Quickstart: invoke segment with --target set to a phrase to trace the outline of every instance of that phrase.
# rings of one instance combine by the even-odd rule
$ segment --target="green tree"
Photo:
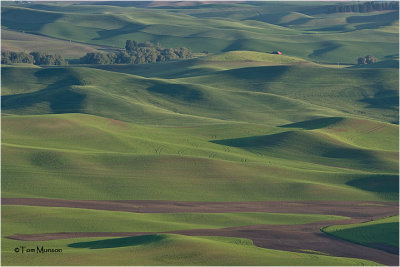
[[[127,40],[126,43],[125,48],[127,52],[129,52],[133,50],[137,47],[137,42],[133,40]]]
[[[125,50],[117,53],[88,53],[80,59],[80,62],[84,64],[141,64],[162,61],[182,59],[191,58],[193,53],[189,49],[184,47],[180,48],[162,48],[160,44],[155,45],[148,41],[141,43],[139,43],[133,40],[126,40]]]
[[[366,55],[368,56],[361,57],[360,56],[357,60],[358,65],[369,64],[371,64],[377,62],[377,58],[375,56],[371,55]]]
[[[9,51],[5,51],[3,52],[2,53],[2,58],[1,60],[2,64],[22,63],[27,63],[32,64],[34,63],[34,59],[32,55],[27,54],[23,52],[15,52]]]

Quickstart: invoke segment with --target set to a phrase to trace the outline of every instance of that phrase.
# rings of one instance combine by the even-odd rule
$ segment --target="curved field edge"
[[[397,54],[398,15],[392,11],[366,13],[346,13],[322,14],[324,9],[333,6],[319,7],[321,6],[307,7],[284,5],[278,9],[272,4],[266,3],[259,4],[246,3],[234,5],[228,4],[201,5],[191,8],[147,7],[143,8],[134,7],[81,5],[78,11],[76,6],[55,6],[51,4],[26,4],[22,6],[17,4],[9,4],[3,7],[3,26],[9,29],[34,33],[81,42],[122,47],[126,39],[143,40],[157,40],[167,47],[186,46],[197,52],[205,50],[212,52],[239,50],[270,51],[278,49],[286,53],[321,62],[337,63],[337,59],[344,63],[353,63],[358,56],[370,53],[384,59]],[[17,17],[25,17],[25,21],[19,21]],[[377,36],[372,41],[368,36]],[[381,38],[386,42],[378,42]],[[224,10],[226,6],[230,10]]]
[[[216,229],[230,227],[267,224],[268,225],[281,225],[304,224],[314,222],[349,219],[348,217],[331,215],[309,214],[268,213],[258,212],[203,213],[137,213],[131,212],[98,210],[75,208],[2,205],[2,214],[3,222],[8,226],[3,228],[3,234],[35,234],[55,232],[160,232],[193,229]],[[21,223],[25,217],[31,218],[29,223]]]
[[[330,265],[336,266],[341,265],[380,265],[371,261],[359,259],[290,252],[255,247],[250,240],[241,238],[214,237],[197,237],[172,234],[159,234],[131,237],[105,239],[95,238],[75,239],[38,242],[23,242],[26,247],[38,246],[62,248],[63,253],[59,253],[43,255],[39,254],[20,254],[16,257],[13,248],[18,242],[10,243],[3,247],[2,260],[3,264],[32,265],[45,265],[57,263],[64,265],[102,265],[106,264],[117,265],[243,265]]]
[[[399,248],[399,216],[396,215],[362,223],[341,225],[333,225],[322,228],[321,231],[325,233],[351,242],[370,247],[383,250],[391,253],[398,254]]]
[[[189,127],[160,127],[139,125],[86,114],[54,114],[35,116],[8,116],[3,118],[2,153],[7,155],[3,160],[2,171],[5,176],[15,178],[2,181],[3,197],[33,197],[79,199],[95,199],[112,200],[121,199],[204,201],[214,201],[335,199],[339,196],[344,200],[397,200],[397,152],[382,150],[397,142],[392,136],[396,129],[393,125],[362,120],[356,121],[362,126],[352,127],[354,120],[321,129],[309,130],[246,124],[230,123]],[[367,148],[357,147],[346,140],[355,134],[343,130],[356,128],[358,135],[354,141],[365,143]],[[298,139],[307,142],[308,152],[298,146]],[[302,158],[292,158],[293,151],[301,152]],[[381,132],[367,133],[379,126]],[[24,178],[29,174],[36,174],[29,181]],[[382,147],[380,139],[387,140]],[[312,122],[313,127],[319,124]]]
[[[252,51],[228,51],[230,52],[219,53],[214,55],[198,58],[202,61],[223,62],[241,62],[239,61],[248,62],[260,62],[280,64],[296,63],[301,62],[306,62],[306,60],[297,57],[282,55],[278,55],[269,53]]]
[[[207,75],[176,79],[145,78],[141,76],[97,69],[80,67],[40,68],[22,68],[6,67],[2,69],[2,84],[3,88],[2,105],[4,113],[17,114],[38,114],[79,112],[103,116],[126,121],[157,125],[192,125],[230,122],[251,122],[259,124],[278,125],[319,117],[340,116],[354,116],[392,122],[398,121],[397,103],[393,100],[398,97],[397,87],[398,75],[397,71],[388,69],[354,69],[338,70],[329,68],[298,66],[263,66],[238,68],[222,71],[214,71]],[[147,73],[164,66],[162,63],[144,67]],[[188,66],[182,65],[177,73],[186,70]],[[165,70],[176,69],[166,64]],[[68,105],[59,99],[68,99]]]
[[[395,200],[396,194],[390,188],[394,175],[360,173],[308,172],[247,164],[212,159],[170,156],[154,156],[99,153],[92,154],[68,153],[60,151],[39,150],[24,148],[24,154],[20,148],[4,146],[3,151],[11,155],[9,160],[16,159],[22,164],[9,164],[2,169],[4,175],[16,178],[3,184],[3,197],[30,197],[80,199],[116,200],[155,200],[159,199],[189,201],[239,201],[284,200],[335,200],[340,195],[342,200]],[[94,165],[99,169],[95,172],[88,172],[87,168]],[[384,183],[378,190],[373,186],[378,180]],[[36,175],[28,180],[24,179],[29,173]],[[200,174],[205,167],[208,171],[207,175]],[[305,177],[293,177],[297,173]],[[176,191],[183,192],[179,195],[175,195]],[[61,171],[68,168],[67,174]],[[210,183],[214,185],[213,189],[209,187]],[[200,172],[192,173],[193,169]],[[51,186],[51,191],[45,190]],[[96,186],[88,187],[91,183]],[[324,181],[317,181],[323,177]],[[264,175],[267,170],[269,175]],[[50,166],[45,165],[50,162]]]

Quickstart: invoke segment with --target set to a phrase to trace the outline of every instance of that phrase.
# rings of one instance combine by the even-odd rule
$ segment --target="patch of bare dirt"
[[[171,201],[104,201],[82,200],[43,199],[35,198],[2,198],[2,205],[22,205],[77,208],[149,213],[196,212],[264,212],[287,213],[322,214],[346,216],[352,218],[347,220],[318,222],[296,225],[257,225],[216,229],[198,229],[167,232],[192,236],[222,236],[247,238],[253,240],[255,245],[264,248],[298,252],[307,253],[303,250],[310,250],[322,252],[334,256],[365,259],[392,266],[398,266],[399,262],[398,250],[388,252],[387,247],[383,250],[376,249],[349,242],[323,233],[320,229],[328,225],[358,223],[393,215],[398,214],[398,202],[334,201],[299,201],[222,202],[193,202]],[[64,233],[18,234],[7,237],[11,239],[30,241],[35,241],[89,237],[121,237],[142,235],[155,233],[117,232],[66,232]]]
[[[361,218],[368,220],[392,215],[398,213],[398,203],[394,202],[353,201],[267,201],[245,202],[195,202],[173,201],[151,200],[123,200],[119,201],[87,200],[41,199],[43,198],[2,198],[2,205],[19,205],[38,206],[61,207],[91,209],[117,211],[148,213],[166,213],[189,212],[217,213],[230,212],[261,212],[284,213],[323,214],[345,216],[355,218]]]
[[[108,118],[106,119],[111,123],[109,124],[114,125],[126,128],[127,126],[125,122],[119,120]]]
[[[398,266],[399,262],[399,256],[385,251],[363,246],[342,240],[325,234],[320,231],[321,227],[328,225],[340,223],[355,223],[363,221],[359,219],[341,221],[324,222],[296,225],[258,225],[235,227],[220,229],[206,229],[184,230],[163,233],[172,233],[193,236],[221,236],[247,238],[252,240],[256,246],[264,248],[305,253],[304,250],[311,250],[326,253],[332,256],[356,258],[365,259],[392,266]],[[25,234],[20,234],[7,237],[14,240],[32,241],[37,241],[61,239],[91,237],[123,237],[154,234],[158,233],[118,232],[88,232],[84,233],[77,232],[63,233]]]

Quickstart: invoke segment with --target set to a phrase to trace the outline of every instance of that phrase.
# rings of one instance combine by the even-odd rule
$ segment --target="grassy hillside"
[[[284,128],[295,129],[316,130],[334,137],[344,142],[360,147],[372,149],[380,149],[390,151],[397,151],[396,139],[398,139],[398,129],[397,125],[382,122],[352,118],[330,117],[332,118],[323,118],[306,121],[280,126]],[[381,138],[383,134],[386,138]]]
[[[217,72],[212,74],[182,79],[185,82],[210,86],[216,88],[238,92],[249,95],[264,96],[270,94],[302,101],[322,107],[326,110],[331,109],[348,114],[397,123],[398,119],[398,92],[397,88],[398,80],[397,69],[339,69],[305,66],[260,66],[235,69]],[[295,121],[301,121],[300,117]]]
[[[26,51],[24,52],[40,51],[52,54],[58,54],[68,59],[74,59],[79,58],[83,56],[89,52],[99,52],[102,47],[83,44],[67,41],[59,40],[52,38],[20,32],[2,29],[1,34],[1,42],[3,51]]]
[[[110,117],[123,120],[151,124],[159,124],[190,123],[234,121],[281,124],[309,119],[316,116],[344,116],[349,113],[358,116],[392,122],[398,121],[397,89],[398,77],[396,70],[370,69],[341,70],[321,67],[289,66],[265,66],[232,69],[189,78],[163,80],[158,78],[147,79],[137,76],[93,69],[75,68],[46,68],[42,69],[18,68],[5,68],[3,74],[3,86],[5,94],[19,91],[18,95],[3,96],[2,107],[5,113],[30,114],[81,112]],[[59,102],[60,97],[69,99],[68,107]],[[18,77],[23,77],[26,86],[20,88]]]
[[[4,206],[2,210],[5,221],[13,227],[7,227],[6,233],[10,234],[17,234],[21,226],[19,222],[26,216],[31,216],[36,217],[24,226],[24,233],[31,234],[49,232],[55,233],[58,232],[161,232],[191,229],[212,229],[260,224],[273,225],[279,225],[302,224],[319,221],[324,221],[345,219],[347,217],[326,215],[290,214],[264,213],[147,213],[138,213],[68,208],[42,207],[11,206]]]
[[[283,55],[275,55],[270,53],[250,51],[229,51],[205,56],[201,56],[188,60],[174,61],[141,65],[87,65],[85,66],[114,72],[118,72],[137,75],[145,77],[153,77],[170,79],[173,78],[179,78],[201,76],[214,73],[220,71],[241,68],[259,66],[290,65],[298,64],[299,65],[314,65],[314,63],[295,57]]]
[[[392,253],[396,253],[399,248],[399,216],[393,216],[368,222],[360,224],[338,225],[330,226],[323,229],[323,231],[330,234],[343,239],[353,242],[372,247],[389,251]]]
[[[43,84],[49,84],[36,91],[4,96],[2,106],[4,112],[18,114],[36,114],[80,112],[104,116],[122,120],[150,124],[175,125],[206,123],[213,123],[227,121],[240,121],[261,123],[274,120],[275,124],[308,118],[311,114],[336,115],[340,113],[293,99],[269,94],[255,94],[244,92],[233,92],[193,83],[176,80],[146,79],[142,77],[92,69],[74,68],[55,68],[51,69],[28,69],[24,74],[25,83],[35,83],[39,80],[46,80]],[[12,72],[19,72],[14,76],[18,76],[25,70],[21,68],[10,68],[4,82],[5,92],[12,91],[18,81],[7,79],[13,76]],[[64,99],[69,99],[68,104]],[[282,107],[287,111],[282,112]]]
[[[3,183],[3,195],[9,197],[47,197],[75,199],[161,199],[223,201],[245,200],[322,199],[335,199],[340,195],[342,199],[365,200],[389,200],[397,198],[397,153],[385,150],[360,148],[335,139],[325,134],[301,130],[293,131],[252,124],[220,124],[192,127],[164,127],[142,126],[105,118],[83,115],[63,114],[44,116],[8,116],[3,118],[3,150],[3,174],[12,178]],[[299,140],[307,140],[307,150],[301,151]],[[24,179],[27,173],[37,173],[29,182]],[[301,153],[302,157],[294,157],[292,153]],[[261,133],[271,134],[259,139]],[[396,145],[397,140],[393,139],[392,147]],[[274,142],[279,142],[280,146],[274,146]],[[376,187],[377,181],[382,186]],[[36,185],[32,191],[32,184]]]
[[[3,118],[3,153],[4,157],[3,173],[12,178],[3,185],[4,195],[18,197],[39,197],[101,199],[165,199],[223,201],[244,200],[269,200],[336,199],[339,195],[342,199],[363,200],[393,200],[397,198],[398,146],[398,127],[388,122],[397,120],[397,71],[389,69],[335,69],[318,66],[269,66],[222,69],[213,62],[247,61],[257,59],[267,62],[275,55],[246,52],[229,52],[204,59],[162,64],[148,64],[143,71],[134,66],[105,66],[105,70],[80,67],[41,68],[19,67],[3,67],[3,86],[2,109],[5,114],[15,114]],[[215,69],[204,74],[172,79],[189,68],[203,66],[204,62]],[[23,183],[25,174],[34,172],[38,176],[29,182]],[[43,185],[32,191],[31,182]],[[149,72],[148,78],[140,76],[136,73]],[[103,183],[94,185],[95,179],[101,179]],[[66,186],[74,190],[65,192]],[[211,180],[214,186],[209,188]]]
[[[299,58],[283,55],[279,55],[268,53],[257,52],[251,51],[231,51],[223,53],[202,58],[202,60],[209,61],[216,61],[216,62],[220,61],[227,62],[231,63],[239,61],[250,62],[260,62],[281,64],[290,63],[304,62],[306,61]]]
[[[336,12],[332,8],[342,3],[318,2],[204,2],[73,2],[2,2],[2,43],[5,50],[24,51],[39,50],[75,59],[88,52],[124,47],[126,40],[159,42],[164,47],[188,47],[197,55],[192,59],[133,65],[96,65],[36,66],[25,64],[2,66],[2,146],[2,198],[49,198],[75,200],[154,200],[219,202],[242,201],[294,201],[353,201],[399,201],[398,57],[398,10],[362,12]],[[2,212],[2,263],[13,265],[214,265],[376,265],[370,261],[332,256],[309,250],[299,253],[259,248],[246,238],[202,237],[149,233],[196,229],[217,229],[229,227],[274,224],[278,229],[276,238],[292,236],[280,225],[299,224],[346,218],[328,215],[253,213],[134,213],[84,209],[4,205]],[[332,226],[323,230],[338,237],[375,248],[397,248],[398,216],[361,224]],[[49,241],[24,241],[5,238],[10,235],[70,232],[148,232],[149,235],[114,238],[74,238]],[[22,245],[62,248],[63,254],[16,254],[13,249]],[[354,67],[357,58],[371,54],[379,59],[378,63]],[[333,255],[365,255],[345,253],[334,245]],[[377,259],[383,259],[384,252],[377,250]],[[283,55],[270,54],[275,50],[283,51]]]
[[[287,4],[283,5],[269,2],[257,3],[245,3],[197,5],[193,6],[149,6],[144,8],[132,5],[122,6],[118,4],[86,5],[75,3],[56,5],[51,3],[31,4],[8,4],[2,7],[2,26],[8,29],[41,34],[64,39],[94,44],[123,47],[126,39],[160,42],[167,47],[186,46],[196,52],[204,51],[217,52],[239,50],[248,50],[266,52],[281,50],[286,54],[319,62],[355,64],[357,57],[372,54],[382,60],[398,53],[397,49],[398,13],[394,11],[381,11],[365,13],[344,13],[326,14],[324,9],[332,3],[314,3],[309,5]],[[19,17],[25,17],[23,22],[17,19]]]
[[[29,258],[29,263],[39,265],[53,264],[56,258],[58,264],[67,265],[100,265],[104,264],[117,265],[241,265],[350,265],[380,265],[366,260],[299,253],[265,249],[254,246],[250,240],[238,238],[216,237],[195,237],[167,234],[118,238],[75,239],[35,242],[24,242],[27,246],[40,244],[46,247],[55,247],[63,249],[63,253],[52,255],[26,254],[15,257],[12,250],[19,241],[7,240],[7,247],[2,254],[4,263],[12,263],[26,266]]]

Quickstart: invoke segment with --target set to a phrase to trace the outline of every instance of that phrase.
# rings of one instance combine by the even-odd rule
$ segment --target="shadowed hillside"
[[[344,12],[325,12],[331,8],[333,3],[325,2],[308,4],[286,3],[283,7],[280,3],[264,2],[232,3],[228,5],[220,3],[197,5],[160,5],[138,6],[134,3],[125,5],[106,3],[91,5],[70,2],[59,6],[53,3],[43,3],[5,4],[2,8],[2,25],[8,29],[29,32],[64,39],[93,44],[113,46],[122,48],[126,39],[142,41],[159,41],[166,47],[188,47],[195,52],[217,52],[239,50],[248,50],[265,52],[279,49],[288,54],[321,62],[354,64],[357,57],[371,53],[382,59],[390,55],[397,54],[398,10],[384,9],[377,10],[371,9],[364,13]],[[23,22],[17,19],[19,17],[25,17]]]
[[[224,2],[162,1],[48,2],[2,1],[2,47],[6,52],[2,58],[1,83],[2,133],[1,137],[2,239],[2,263],[10,265],[198,265],[344,266],[361,265],[398,265],[398,219],[399,181],[398,2]],[[51,55],[56,53],[68,60],[61,66],[51,65]],[[41,246],[58,250],[41,255]],[[19,249],[36,248],[36,253],[21,253]],[[326,232],[338,238],[327,238]]]

